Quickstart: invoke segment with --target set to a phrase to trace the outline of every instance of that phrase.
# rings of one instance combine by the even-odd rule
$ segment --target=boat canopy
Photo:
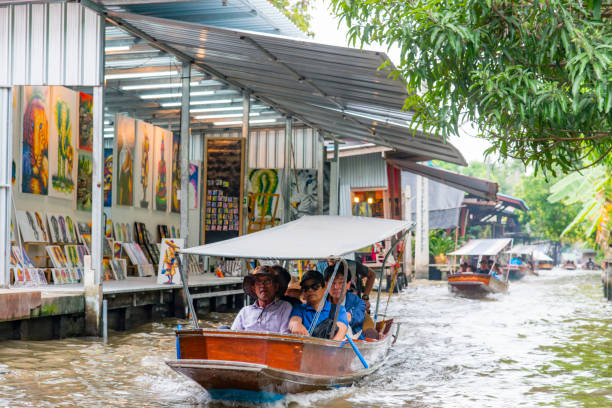
[[[323,259],[342,256],[351,253],[375,243],[386,239],[413,226],[412,222],[377,218],[348,216],[320,216],[305,216],[297,220],[278,226],[235,238],[213,243],[181,250],[181,253],[198,255],[255,259],[271,259],[284,260],[307,259]]]
[[[554,260],[552,258],[542,252],[538,250],[536,250],[533,252],[533,256],[534,260],[538,261],[542,261],[551,262]]]
[[[507,245],[511,244],[512,239],[508,238],[506,239],[473,239],[468,241],[467,243],[457,250],[450,253],[447,255],[470,256],[476,256],[481,255],[494,256],[501,252]]]
[[[529,245],[522,244],[515,246],[507,251],[505,252],[509,254],[524,255],[531,255],[537,250],[538,246],[536,245]]]

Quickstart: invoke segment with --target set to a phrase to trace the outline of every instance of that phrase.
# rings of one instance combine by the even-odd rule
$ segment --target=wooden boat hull
[[[508,289],[508,283],[500,280],[490,275],[474,273],[460,273],[447,276],[448,285],[451,291],[458,292],[469,295],[485,295],[491,293],[506,293]]]
[[[378,368],[382,363],[392,343],[394,336],[390,334],[392,324],[388,324],[379,341],[356,341],[355,343],[367,362],[369,368],[364,367],[349,344],[303,336],[207,329],[177,331],[180,359],[166,362],[172,369],[196,382],[210,393],[212,398],[232,401],[273,402],[290,393],[297,393],[350,385]]]
[[[522,279],[529,274],[526,270],[518,268],[511,268],[508,273],[508,280],[516,281]]]

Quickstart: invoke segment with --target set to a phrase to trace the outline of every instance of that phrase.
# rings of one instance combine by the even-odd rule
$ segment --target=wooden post
[[[412,273],[412,232],[408,232],[404,238],[404,248],[403,265],[403,269],[404,273],[407,277],[409,279]],[[406,185],[404,191],[404,220],[410,222],[412,221],[411,206],[411,189],[409,185]]]
[[[421,176],[417,176],[417,187],[416,200],[417,198],[416,219],[415,250],[415,278],[427,279],[429,270],[429,214],[428,209],[429,205],[428,196],[428,179]]]

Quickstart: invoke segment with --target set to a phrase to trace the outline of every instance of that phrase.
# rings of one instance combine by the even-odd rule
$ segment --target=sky
[[[311,11],[312,18],[311,23],[311,29],[315,34],[314,39],[318,42],[332,45],[343,46],[348,46],[346,38],[347,29],[344,22],[339,26],[338,21],[328,9],[329,0],[316,0]],[[468,162],[475,161],[484,161],[484,150],[490,147],[490,143],[484,139],[471,136],[476,132],[468,125],[462,127],[462,134],[460,138],[451,139],[450,143],[457,147]],[[389,56],[392,62],[397,63],[399,59],[399,53],[397,49],[386,50],[385,46],[374,47],[370,46],[369,49],[386,52]]]

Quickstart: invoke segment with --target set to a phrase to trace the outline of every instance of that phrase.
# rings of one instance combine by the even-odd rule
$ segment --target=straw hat
[[[256,276],[268,276],[272,278],[274,282],[278,284],[278,289],[276,293],[276,297],[280,297],[283,293],[282,292],[283,286],[280,278],[278,272],[277,272],[268,266],[258,266],[253,272],[245,277],[243,283],[243,289],[247,294],[253,298],[257,298],[254,288]]]
[[[288,290],[296,290],[301,291],[301,287],[298,278],[292,276],[288,286],[287,289]]]

